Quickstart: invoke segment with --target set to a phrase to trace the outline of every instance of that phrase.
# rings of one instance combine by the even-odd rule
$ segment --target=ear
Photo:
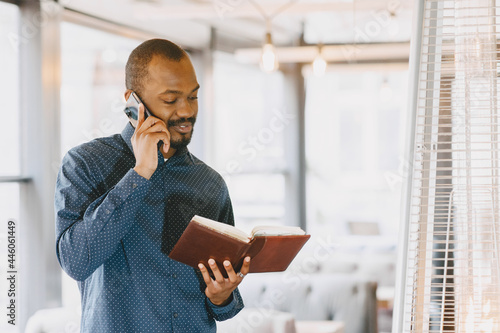
[[[125,100],[126,101],[127,101],[133,91],[134,90],[128,89],[127,89],[124,94]]]

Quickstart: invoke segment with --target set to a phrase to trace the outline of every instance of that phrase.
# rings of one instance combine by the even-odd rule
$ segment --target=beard
[[[193,131],[192,130],[190,134],[184,134],[180,140],[171,140],[170,143],[170,147],[174,149],[178,150],[187,146],[191,141],[191,139]]]
[[[177,150],[186,147],[191,141],[194,129],[194,125],[196,121],[196,117],[192,117],[188,118],[182,118],[174,121],[170,120],[167,122],[168,127],[175,126],[179,125],[183,123],[190,122],[192,127],[191,133],[181,134],[181,138],[176,140],[172,139],[171,139],[170,143],[170,147]]]

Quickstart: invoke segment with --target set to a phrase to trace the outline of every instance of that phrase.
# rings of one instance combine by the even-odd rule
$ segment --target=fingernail
[[[226,260],[225,262],[224,260],[224,266],[229,266],[230,264],[230,262]]]
[[[250,262],[250,257],[246,257],[245,260],[246,262]]]
[[[213,259],[209,259],[208,263],[211,265],[214,265],[215,264],[215,260]]]
[[[198,263],[198,267],[201,269],[205,268],[204,267],[204,265],[200,263],[199,265]]]

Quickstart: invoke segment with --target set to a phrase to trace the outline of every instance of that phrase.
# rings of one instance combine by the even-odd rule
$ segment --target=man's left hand
[[[205,294],[213,304],[220,306],[226,305],[228,302],[232,293],[242,281],[245,275],[249,272],[250,262],[250,257],[245,257],[242,267],[239,273],[237,274],[228,260],[224,260],[223,264],[229,278],[224,278],[217,265],[214,259],[210,259],[208,263],[213,273],[214,279],[210,277],[208,270],[204,265],[200,263],[199,267],[207,286],[205,290]]]

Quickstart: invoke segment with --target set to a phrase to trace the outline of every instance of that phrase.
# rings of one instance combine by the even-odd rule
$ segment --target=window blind
[[[498,76],[499,70],[498,31],[499,3],[493,0],[425,0],[418,1],[419,19],[415,20],[416,26],[420,31],[417,59],[418,71],[415,76],[414,137],[412,144],[410,187],[405,230],[406,240],[403,247],[406,271],[400,284],[402,301],[396,303],[402,306],[401,322],[394,325],[394,332],[500,332],[500,278],[499,243],[500,239],[499,212],[499,170]]]

